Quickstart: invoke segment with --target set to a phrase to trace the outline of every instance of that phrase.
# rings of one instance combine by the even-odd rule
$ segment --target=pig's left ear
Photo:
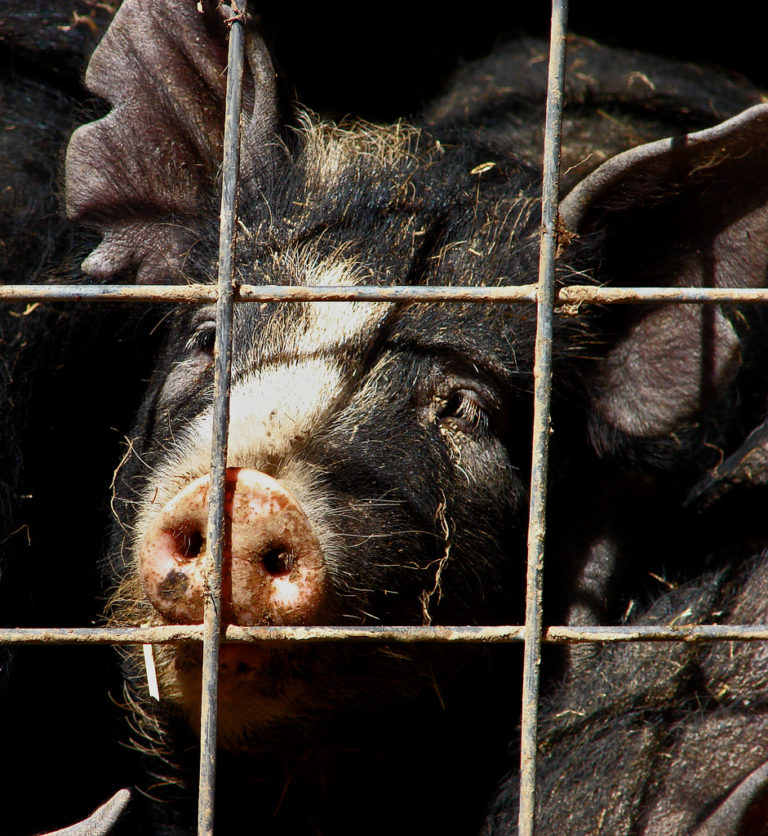
[[[137,282],[150,283],[179,279],[183,257],[200,232],[200,217],[216,186],[221,161],[226,83],[227,45],[226,5],[209,0],[195,4],[194,0],[124,0],[91,60],[85,78],[89,91],[107,100],[113,109],[103,118],[79,128],[72,136],[66,158],[66,206],[69,217],[97,229],[104,238],[82,265],[84,272],[102,281],[125,269],[136,269]],[[266,48],[258,34],[249,30],[244,84],[241,147],[241,187],[245,187],[269,165],[277,123],[276,77]]]
[[[578,184],[561,204],[560,215],[564,226],[587,244],[591,237],[599,248],[600,281],[623,286],[764,287],[768,262],[768,105],[758,105],[712,129],[631,149],[608,161]],[[620,333],[605,355],[591,384],[593,404],[598,418],[633,436],[658,439],[688,421],[733,378],[741,361],[740,342],[731,324],[717,306],[657,304],[624,314]]]

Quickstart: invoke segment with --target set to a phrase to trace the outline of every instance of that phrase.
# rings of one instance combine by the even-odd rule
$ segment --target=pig
[[[537,834],[584,833],[744,836],[764,832],[768,802],[768,771],[766,767],[765,642],[726,641],[717,643],[623,644],[603,647],[587,667],[548,694],[542,711],[536,830]],[[688,553],[702,566],[698,577],[669,588],[629,622],[634,625],[686,624],[765,625],[766,619],[765,485],[768,480],[768,422],[762,421],[737,448],[695,486],[688,499]],[[517,776],[513,770],[491,804],[483,834],[517,833]]]
[[[228,484],[231,531],[225,571],[224,621],[239,624],[507,624],[521,620],[534,319],[527,306],[355,304],[239,305],[236,312]],[[475,832],[516,725],[516,649],[351,645],[287,647],[225,645],[221,656],[218,831],[307,832]],[[469,108],[471,72],[411,126],[337,125],[288,109],[276,90],[269,54],[253,29],[248,48],[238,242],[238,280],[245,283],[468,285],[526,284],[537,274],[540,181],[530,141],[528,98],[492,103],[499,117],[490,131]],[[552,597],[551,618],[586,619],[613,612],[646,544],[658,545],[657,562],[673,554],[669,531],[692,479],[741,428],[744,379],[763,325],[759,313],[652,305],[636,312],[584,308],[557,319],[553,506],[558,525],[549,540],[553,571],[568,578]],[[210,281],[215,271],[215,208],[221,140],[225,27],[214,6],[126,0],[91,61],[86,84],[113,107],[104,118],[78,129],[68,147],[66,197],[70,217],[103,237],[81,267],[90,281]],[[567,173],[559,283],[762,286],[767,258],[763,228],[765,108],[757,106],[715,128],[617,155],[637,133],[602,131],[604,165]],[[210,308],[179,306],[164,313],[153,336],[162,344],[115,483],[115,524],[107,560],[110,624],[199,623],[210,434],[213,319]],[[192,830],[200,679],[199,646],[155,647],[161,700],[149,698],[141,654],[129,651],[124,666],[134,745],[147,756],[142,787],[157,803],[137,797],[131,827],[143,833],[183,833]],[[661,119],[639,137],[652,141],[664,130],[692,129],[703,110],[713,123],[729,115],[730,95]],[[623,86],[614,93],[654,109],[653,85]],[[595,96],[588,72],[570,95],[573,106],[592,106]],[[582,42],[575,54],[595,64],[595,88],[600,89],[601,50]],[[596,106],[579,124],[587,140],[603,121]],[[584,136],[567,146],[568,161],[581,163]],[[733,113],[759,101],[749,90],[737,95]]]
[[[121,437],[114,428],[129,428],[140,383],[127,383],[121,367],[137,372],[136,344],[128,345],[124,313],[110,310],[76,311],[70,306],[20,304],[0,305],[0,624],[3,628],[89,626],[99,619],[103,604],[96,557],[103,549],[109,518],[108,487]],[[65,282],[90,241],[59,212],[60,158],[88,95],[78,85],[83,66],[111,17],[105,7],[83,2],[25,4],[9,1],[0,10],[0,284]],[[32,647],[5,645],[0,648],[0,748],[4,754],[0,790],[0,831],[5,836],[29,836],[67,826],[85,817],[119,788],[136,781],[132,759],[121,742],[123,713],[115,703],[123,679],[111,648]],[[96,378],[104,381],[95,399],[93,382]],[[72,546],[63,545],[63,530]]]

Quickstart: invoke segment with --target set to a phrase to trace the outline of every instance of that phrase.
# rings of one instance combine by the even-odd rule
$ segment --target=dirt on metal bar
[[[476,287],[353,286],[313,287],[241,285],[234,289],[234,303],[263,302],[342,302],[355,301],[421,303],[483,303],[488,304],[533,303],[537,302],[537,284],[514,286]],[[217,286],[210,284],[193,284],[185,286],[165,285],[143,285],[135,286],[113,285],[53,285],[49,286],[17,285],[0,286],[0,303],[69,302],[111,302],[186,303],[193,304],[216,302],[218,295]],[[555,312],[560,307],[587,304],[628,304],[660,301],[679,304],[768,303],[768,288],[649,287],[644,288],[596,287],[584,284],[555,289]]]
[[[541,656],[543,563],[546,520],[546,488],[550,427],[550,403],[552,372],[552,344],[555,292],[555,268],[557,244],[561,136],[565,66],[567,0],[553,0],[552,9],[544,149],[544,163],[542,197],[542,224],[537,302],[537,325],[534,364],[534,404],[532,462],[528,532],[528,550],[520,755],[519,836],[532,836],[535,822],[535,784],[538,729],[537,717]]]
[[[218,292],[216,310],[216,333],[214,351],[214,403],[207,539],[209,546],[203,572],[205,592],[204,599],[204,626],[198,810],[198,836],[213,836],[218,712],[218,679],[219,645],[221,629],[221,602],[226,474],[227,461],[232,341],[235,230],[239,171],[240,120],[244,64],[246,7],[245,0],[232,0],[229,20],[229,42],[222,172],[222,190],[219,235]]]

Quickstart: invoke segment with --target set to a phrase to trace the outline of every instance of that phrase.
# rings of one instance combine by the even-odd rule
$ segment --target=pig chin
[[[233,753],[250,753],[259,748],[259,741],[267,741],[305,714],[313,696],[312,682],[316,656],[313,648],[302,648],[300,653],[288,652],[281,648],[254,647],[239,645],[222,645],[220,650],[218,694],[219,698],[218,721],[220,747]],[[202,646],[177,648],[164,662],[164,668],[159,672],[162,700],[178,712],[195,732],[200,732]]]

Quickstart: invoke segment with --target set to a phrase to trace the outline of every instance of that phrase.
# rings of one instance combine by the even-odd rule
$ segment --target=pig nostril
[[[189,559],[198,557],[202,551],[205,542],[202,533],[196,529],[179,529],[172,532],[176,544],[177,552],[183,557]]]
[[[265,553],[261,560],[263,566],[267,573],[274,577],[283,577],[289,575],[296,560],[295,554],[284,546],[276,546]]]

